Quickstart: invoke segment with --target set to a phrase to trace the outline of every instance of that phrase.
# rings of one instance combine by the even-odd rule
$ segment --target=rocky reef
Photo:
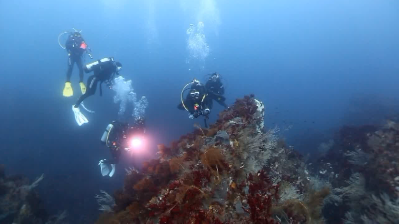
[[[123,189],[116,191],[112,197],[107,195],[97,197],[103,211],[96,223],[157,223],[164,224],[191,223],[195,224],[218,223],[323,223],[322,207],[324,199],[330,196],[330,189],[320,185],[316,185],[309,176],[301,156],[278,137],[279,128],[264,130],[264,105],[252,95],[237,100],[232,106],[219,114],[219,119],[207,129],[196,126],[194,131],[173,142],[169,146],[159,145],[159,158],[145,162],[141,170],[129,170],[125,178]]]
[[[311,173],[317,173],[320,181],[328,184],[332,190],[328,199],[326,199],[324,211],[329,223],[398,223],[399,217],[399,128],[398,119],[388,120],[382,125],[343,126],[334,139],[334,144],[323,157],[309,167]]]
[[[9,224],[51,224],[62,223],[62,221],[65,217],[66,213],[63,213],[58,216],[50,216],[44,207],[43,203],[38,194],[34,189],[43,178],[43,175],[36,179],[33,183],[29,183],[29,179],[21,175],[6,176],[4,165],[0,165],[0,223]]]

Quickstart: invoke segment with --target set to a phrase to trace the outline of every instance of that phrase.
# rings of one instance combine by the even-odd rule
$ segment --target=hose
[[[183,94],[187,86],[193,83],[194,81],[187,83],[183,88],[181,92],[181,102],[186,111],[189,111],[185,105],[184,102],[183,98]]]
[[[91,113],[95,113],[95,111],[90,110],[86,108],[83,102],[81,102],[82,107],[88,112]]]
[[[58,42],[60,47],[64,49],[66,49],[66,47],[61,44],[60,39],[61,36],[68,33],[69,32],[65,31],[61,33],[58,35]]]

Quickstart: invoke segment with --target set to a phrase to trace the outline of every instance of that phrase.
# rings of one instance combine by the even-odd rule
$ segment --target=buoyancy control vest
[[[85,72],[88,73],[97,69],[100,69],[102,64],[105,63],[114,62],[114,58],[112,57],[107,57],[103,58],[99,60],[86,64],[84,67]]]

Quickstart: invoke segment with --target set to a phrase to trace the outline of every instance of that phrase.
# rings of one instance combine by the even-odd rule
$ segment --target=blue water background
[[[361,124],[374,122],[397,111],[399,75],[399,27],[399,2],[392,0],[346,0],[324,1],[317,0],[219,1],[126,1],[70,0],[48,1],[0,0],[0,97],[1,101],[0,162],[6,164],[8,173],[23,173],[32,179],[42,173],[46,176],[39,189],[50,211],[68,210],[77,223],[93,219],[98,212],[94,196],[101,188],[110,192],[122,186],[125,166],[140,166],[142,161],[155,155],[157,143],[167,144],[194,129],[193,123],[202,124],[202,120],[188,120],[187,113],[176,109],[182,87],[194,78],[202,79],[204,75],[216,71],[223,75],[226,86],[227,103],[232,104],[236,99],[252,93],[265,104],[265,123],[268,128],[278,125],[282,130],[290,128],[282,134],[290,145],[304,153],[312,152],[320,141],[330,139],[332,133],[343,124]],[[138,158],[124,157],[114,178],[101,178],[97,164],[98,160],[109,156],[109,152],[98,141],[106,125],[117,118],[118,105],[113,103],[113,92],[103,88],[103,96],[96,95],[85,101],[85,105],[97,113],[87,115],[90,123],[79,128],[75,123],[71,107],[79,95],[77,67],[71,79],[76,94],[70,98],[63,98],[62,93],[67,65],[67,54],[57,43],[58,34],[73,27],[83,30],[82,34],[91,48],[96,59],[111,56],[123,63],[123,76],[132,79],[136,94],[147,96],[149,103],[146,116],[151,143],[150,152]],[[187,30],[190,24],[197,24],[200,20],[205,24],[204,31],[210,51],[202,69],[194,63],[187,64]],[[215,103],[210,120],[214,122],[222,108]],[[215,5],[211,10],[200,3]],[[201,17],[200,12],[208,12]]]

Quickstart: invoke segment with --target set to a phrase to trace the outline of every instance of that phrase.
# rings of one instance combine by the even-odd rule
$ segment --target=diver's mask
[[[200,85],[200,81],[196,79],[194,79],[192,83],[194,85]]]
[[[211,80],[214,82],[217,82],[219,78],[219,74],[215,73],[211,76]]]
[[[193,98],[198,99],[200,94],[199,91],[193,91],[191,92],[190,93],[190,97]]]

